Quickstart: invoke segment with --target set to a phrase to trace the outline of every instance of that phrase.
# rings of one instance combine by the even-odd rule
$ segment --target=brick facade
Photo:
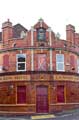
[[[56,35],[46,23],[41,19],[40,19],[37,24],[36,24],[29,30],[28,30],[22,26],[23,25],[18,24],[14,26],[12,24],[9,20],[6,22],[2,24],[2,32],[0,38],[2,38],[2,40],[0,40],[0,109],[1,113],[25,113],[29,114],[30,113],[44,113],[48,112],[50,113],[54,111],[59,111],[67,109],[77,108],[79,105],[79,79],[78,68],[79,50],[79,34],[75,32],[75,27],[71,25],[70,24],[66,26],[66,40],[63,40],[57,37]],[[17,71],[17,65],[19,69],[19,67],[17,61],[17,55],[19,54],[23,54],[26,56],[25,59],[25,63],[26,69],[23,71]],[[64,55],[64,71],[62,70],[57,71],[56,54],[60,54]],[[38,35],[37,30],[38,32],[39,28],[43,28],[45,31],[45,41],[44,39],[40,40],[37,39]],[[39,37],[43,37],[43,32],[41,32]],[[40,91],[44,91],[41,94]],[[41,57],[38,56],[40,55]],[[60,67],[61,68],[62,64]],[[25,89],[22,88],[24,87]],[[19,104],[18,102],[19,99]]]

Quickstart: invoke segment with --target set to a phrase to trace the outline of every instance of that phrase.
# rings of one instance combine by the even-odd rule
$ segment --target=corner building
[[[39,19],[39,21],[29,30],[28,30],[20,24],[17,24],[13,26],[11,22],[8,20],[2,24],[2,32],[0,32],[0,109],[1,113],[16,113],[14,114],[21,113],[29,114],[42,113],[50,113],[56,111],[60,111],[79,107],[79,33],[75,33],[75,28],[74,26],[70,24],[66,26],[66,40],[61,39],[59,38],[59,34],[56,35],[49,26],[45,23],[43,19]]]

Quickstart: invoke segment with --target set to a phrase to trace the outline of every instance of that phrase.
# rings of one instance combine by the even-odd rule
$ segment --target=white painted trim
[[[34,71],[34,52],[35,51],[31,50],[31,71]]]
[[[25,56],[25,62],[18,62],[18,55],[20,54],[16,54],[16,71],[26,71],[26,54],[21,54]],[[18,63],[25,63],[25,69],[23,70],[18,70]]]
[[[36,106],[36,104],[0,104],[0,106]],[[79,103],[55,103],[53,104],[49,104],[49,106],[54,105],[74,105],[78,104],[79,106]]]
[[[40,27],[42,27],[42,21],[40,21]]]
[[[64,60],[64,54],[56,54],[56,71],[65,71]],[[59,62],[61,61],[58,61],[58,55],[62,55],[63,59],[63,61]],[[59,69],[58,66],[58,64],[62,64],[63,68],[64,69]]]
[[[50,48],[50,71],[52,71],[52,50]]]
[[[35,45],[34,44],[34,31],[36,31],[36,28],[35,30],[32,26],[31,29],[31,46]]]
[[[49,34],[50,46],[52,45],[51,35],[51,31],[50,29]]]
[[[32,26],[31,31],[31,46],[35,45],[34,44],[33,39],[33,34],[34,30]]]
[[[44,23],[43,19],[39,19],[38,23],[39,21],[40,23],[40,27],[43,27],[43,23],[42,25],[43,21]]]
[[[50,26],[47,30],[49,33],[49,41],[51,47],[52,44],[51,33],[52,31]]]
[[[57,103],[53,104],[50,104],[50,106],[53,105],[77,105],[78,104],[79,106],[79,103]]]
[[[5,114],[10,114],[8,113],[15,114],[19,114],[17,113],[21,114],[24,113],[22,114],[32,113],[30,114],[35,113],[37,112],[30,112],[32,111],[26,112],[25,112],[21,111],[23,112],[19,111],[21,112],[15,111],[0,111],[0,113]]]
[[[10,106],[36,106],[36,104],[0,104],[0,106],[4,106],[2,107],[7,106],[5,107]]]

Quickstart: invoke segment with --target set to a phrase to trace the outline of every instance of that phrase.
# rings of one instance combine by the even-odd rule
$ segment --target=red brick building
[[[0,109],[1,113],[8,113],[6,112],[13,113],[50,113],[54,111],[58,111],[68,109],[75,108],[79,107],[79,34],[75,32],[75,27],[71,25],[70,24],[66,26],[66,40],[64,40],[60,39],[58,34],[56,35],[48,25],[41,19],[29,30],[25,28],[20,24],[18,24],[14,26],[12,24],[9,20],[6,22],[2,24],[2,32],[0,32]]]

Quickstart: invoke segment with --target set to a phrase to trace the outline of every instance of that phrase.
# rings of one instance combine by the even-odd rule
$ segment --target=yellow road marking
[[[37,116],[32,116],[31,119],[38,119],[51,118],[55,118],[55,115],[39,115]]]

